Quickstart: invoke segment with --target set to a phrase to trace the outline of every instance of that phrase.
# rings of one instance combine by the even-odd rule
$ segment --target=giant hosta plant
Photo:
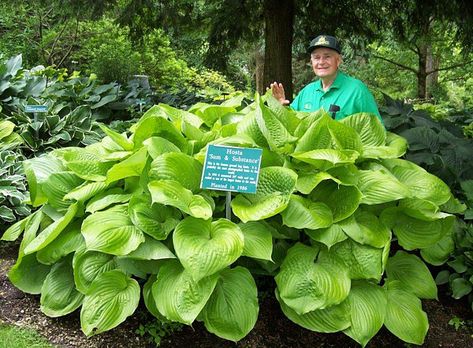
[[[48,316],[64,315],[81,307],[81,326],[87,336],[114,328],[136,309],[142,284],[145,305],[154,316],[190,325],[196,320],[203,321],[209,331],[228,340],[239,341],[254,327],[258,314],[257,288],[251,272],[275,277],[277,298],[285,315],[307,329],[322,332],[343,332],[364,346],[384,326],[407,343],[422,344],[428,328],[428,321],[419,299],[436,299],[437,289],[429,271],[421,258],[409,252],[419,250],[424,258],[442,257],[441,241],[451,235],[454,217],[445,210],[452,198],[449,188],[439,179],[412,163],[400,158],[407,149],[404,139],[386,131],[376,118],[368,114],[357,114],[337,122],[324,112],[298,113],[281,106],[271,96],[257,97],[255,102],[243,109],[229,102],[222,106],[199,104],[185,112],[166,105],[155,105],[127,132],[121,134],[102,126],[106,136],[102,141],[80,149],[73,147],[55,150],[25,163],[32,204],[38,208],[34,214],[15,224],[4,234],[3,239],[12,240],[23,234],[18,260],[9,274],[11,282],[26,293],[41,294],[41,307]],[[264,148],[257,192],[232,194],[232,220],[225,218],[225,193],[200,189],[200,179],[206,146],[211,144]],[[399,244],[394,255],[390,252],[393,241]]]

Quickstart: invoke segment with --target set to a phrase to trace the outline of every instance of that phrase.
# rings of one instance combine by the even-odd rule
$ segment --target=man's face
[[[328,48],[319,47],[312,51],[311,56],[311,62],[313,69],[314,73],[319,77],[323,78],[330,77],[335,77],[339,66],[341,63],[341,57],[339,53],[332,49]]]

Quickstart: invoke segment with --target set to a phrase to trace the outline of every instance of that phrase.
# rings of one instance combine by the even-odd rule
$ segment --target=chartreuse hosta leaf
[[[414,255],[399,250],[394,256],[389,258],[386,269],[388,280],[399,280],[401,288],[412,293],[418,297],[424,299],[437,299],[437,287],[433,278],[428,268],[420,258]]]
[[[318,172],[314,173],[312,172],[310,173],[299,174],[296,185],[296,189],[300,192],[304,194],[310,194],[311,192],[317,185],[326,180],[331,180],[341,185],[341,181],[337,179],[328,173],[326,172]]]
[[[455,249],[455,244],[451,233],[446,233],[445,236],[432,246],[425,248],[421,249],[420,254],[421,252],[422,259],[431,264],[437,266],[443,265],[446,261],[447,262],[450,256]]]
[[[384,270],[384,265],[383,261],[385,249],[389,249],[390,242],[388,242],[385,248],[377,248],[366,245],[358,244],[350,238],[342,242],[335,244],[330,250],[329,254],[336,256],[338,260],[341,260],[349,271],[350,279],[373,279],[378,281],[380,280]]]
[[[359,134],[363,147],[370,146],[381,146],[385,145],[386,139],[386,132],[383,125],[381,123],[378,118],[374,117],[368,113],[356,113],[339,121],[344,124],[352,128]]]
[[[148,188],[151,194],[152,202],[175,207],[179,209],[183,212],[197,218],[208,219],[212,216],[212,206],[204,197],[198,194],[194,194],[189,190],[183,187],[178,181],[172,180],[155,180],[148,183]]]
[[[379,330],[382,326],[384,322],[386,314],[387,297],[385,289],[375,284],[365,281],[354,281],[347,300],[349,307],[351,326],[344,331],[345,334],[352,338],[364,347]]]
[[[150,237],[145,237],[145,242],[141,244],[137,249],[131,252],[125,256],[119,257],[119,259],[127,258],[137,260],[158,260],[163,259],[176,258],[174,254],[161,242],[154,239]]]
[[[109,185],[104,182],[85,182],[80,186],[67,193],[64,197],[65,200],[74,200],[84,202],[98,194],[106,189]]]
[[[153,204],[151,200],[151,195],[142,193],[133,196],[129,203],[129,214],[132,222],[136,226],[143,232],[157,240],[165,240],[170,232],[172,231],[179,222],[181,218],[181,214],[178,209],[171,206],[165,206],[157,203]]]
[[[293,194],[286,209],[281,214],[284,224],[290,227],[301,229],[305,228],[314,230],[316,229],[329,227],[333,221],[332,210],[324,203],[320,202],[316,202],[298,195]]]
[[[55,240],[58,236],[71,222],[74,218],[83,208],[80,207],[79,203],[72,203],[69,207],[63,216],[49,225],[44,229],[25,247],[24,252],[26,254],[30,254],[35,252],[43,248]]]
[[[119,270],[112,270],[98,276],[90,287],[84,299],[80,315],[82,330],[88,337],[111,329],[117,326],[121,323],[129,316],[133,314],[138,305],[140,297],[140,287],[137,281],[129,277]]]
[[[129,157],[114,165],[107,171],[106,176],[106,182],[109,183],[115,182],[121,179],[132,177],[140,177],[146,165],[148,156],[147,149],[143,147]]]
[[[128,208],[125,204],[119,206],[115,206],[106,210],[89,215],[83,222],[82,227],[82,231],[86,244],[87,250],[93,250],[116,255],[126,255],[137,248],[145,239],[143,234],[132,222],[128,214]]]
[[[378,248],[383,248],[391,239],[391,231],[380,221],[376,215],[370,212],[358,209],[353,215],[346,219],[339,222],[339,225],[345,234],[360,244],[366,244]]]
[[[358,153],[358,154],[362,152],[362,142],[360,137],[356,130],[344,124],[334,120],[326,113],[323,113],[307,130],[300,138],[294,151],[295,153],[306,152],[318,149],[327,149],[352,150]]]
[[[196,103],[189,111],[200,117],[208,127],[212,127],[214,123],[224,115],[229,113],[236,112],[235,108],[230,106],[210,104],[204,103]]]
[[[164,138],[160,137],[153,137],[146,139],[143,143],[152,159],[154,159],[159,156],[165,153],[179,152],[181,151],[178,147],[168,140]]]
[[[313,230],[306,229],[305,232],[310,238],[321,243],[325,245],[330,249],[334,245],[343,241],[347,239],[348,237],[343,231],[339,224],[332,224],[330,227],[321,229]]]
[[[156,282],[152,285],[152,291],[158,311],[169,320],[183,323],[189,325],[193,322],[202,310],[213,292],[219,278],[219,273],[215,274],[197,281],[192,277],[192,273],[184,269],[177,260],[170,260],[161,266],[158,273]]]
[[[316,332],[331,333],[340,331],[346,329],[351,325],[350,318],[350,309],[347,301],[344,301],[337,305],[333,305],[324,309],[319,309],[300,314],[287,305],[281,298],[278,289],[276,289],[276,297],[280,304],[283,313],[293,322],[305,328]]]
[[[83,294],[87,293],[90,286],[95,279],[101,274],[111,270],[117,268],[115,257],[111,255],[96,251],[87,251],[84,245],[74,254],[73,261],[74,279],[77,289]]]
[[[386,145],[382,146],[364,146],[362,155],[361,156],[362,158],[379,159],[394,158],[398,158],[402,156],[406,153],[408,146],[407,140],[404,138],[394,133],[387,132]]]
[[[353,164],[359,156],[358,152],[353,150],[337,149],[316,149],[305,152],[301,152],[293,153],[291,156],[303,162],[310,164],[317,169],[323,171],[340,165]]]
[[[432,221],[445,218],[453,215],[451,214],[440,211],[440,207],[428,200],[421,199],[415,198],[410,199],[404,199],[399,202],[399,206],[405,214],[414,218],[427,221]]]
[[[388,301],[387,300],[386,315],[384,324],[390,332],[406,342],[422,346],[429,327],[427,315],[422,309],[421,302],[415,295],[403,289],[399,281],[390,281],[385,285]]]
[[[260,130],[267,141],[270,150],[277,152],[285,152],[289,151],[288,145],[295,142],[298,138],[291,135],[284,125],[276,116],[273,111],[265,106],[262,99],[257,94],[256,101],[256,107],[255,118]]]
[[[15,127],[15,124],[11,122],[6,120],[2,120],[1,122],[0,120],[0,139],[2,142],[3,144],[4,139],[12,133]]]
[[[134,128],[133,140],[135,150],[141,148],[145,140],[151,137],[158,136],[163,138],[169,141],[179,148],[182,152],[186,152],[187,147],[187,143],[186,139],[176,127],[171,122],[164,118],[156,115],[156,109],[153,107],[146,112]]]
[[[327,308],[340,303],[346,299],[350,290],[351,283],[348,270],[336,256],[330,256],[326,254],[324,257],[319,257],[319,248],[308,246],[298,243],[290,249],[289,248],[287,255],[280,268],[280,271],[275,278],[280,297],[285,304],[299,314],[305,314],[314,310]]]
[[[126,203],[130,200],[131,194],[123,192],[122,188],[113,188],[104,192],[99,193],[89,200],[86,206],[86,212],[93,213],[104,209],[115,204]]]
[[[244,237],[238,225],[226,219],[220,219],[216,221],[198,219],[191,217],[187,217],[178,224],[175,229],[173,235],[173,242],[176,253],[184,268],[189,271],[193,278],[197,281],[213,274],[228,266],[238,259],[242,254],[244,242]]]
[[[166,153],[157,157],[151,164],[149,175],[149,181],[158,180],[173,180],[177,181],[186,189],[196,193],[200,188],[200,179],[203,167],[201,163],[192,157],[182,153]]]
[[[40,294],[43,282],[50,270],[50,266],[39,263],[35,254],[26,255],[24,251],[26,247],[31,241],[35,239],[38,230],[43,219],[43,214],[41,209],[33,213],[29,218],[27,216],[24,231],[24,235],[20,245],[18,258],[15,264],[8,273],[8,277],[12,284],[19,289],[24,292],[32,294]]]
[[[439,178],[429,173],[419,166],[409,161],[398,159],[387,159],[382,161],[382,164],[390,170],[393,175],[397,177],[399,181],[408,186],[409,189],[414,197],[430,201],[437,205],[441,205],[445,203],[450,199],[451,195],[449,187]]]
[[[216,287],[200,315],[208,331],[222,338],[236,342],[246,336],[253,328],[256,322],[259,310],[256,284],[251,274],[246,268],[240,267],[223,270],[220,274]]]
[[[64,201],[64,196],[68,193],[82,184],[84,180],[80,178],[72,172],[56,172],[49,175],[42,187],[43,192],[47,198],[50,205],[56,209],[61,210],[66,210],[71,202]]]
[[[121,134],[114,131],[102,124],[99,124],[99,126],[104,133],[114,142],[121,147],[124,151],[129,151],[133,150],[134,145],[132,141],[127,138],[125,134]]]
[[[371,205],[375,204],[379,204],[410,197],[412,196],[411,192],[407,186],[401,182],[393,175],[388,171],[384,169],[380,169],[378,170],[359,170],[358,175],[359,182],[357,186],[362,193],[363,194],[362,203]]]
[[[42,312],[51,317],[56,317],[65,315],[71,313],[81,305],[84,295],[76,290],[71,262],[72,260],[72,256],[63,259],[52,267],[50,272],[44,282],[41,291],[41,296],[40,300]]]
[[[84,239],[80,231],[80,221],[76,220],[65,228],[59,235],[59,236],[46,246],[37,252],[36,256],[38,260],[42,263],[51,265],[58,261],[63,257],[77,250],[82,247],[85,243]]]
[[[256,119],[256,111],[254,110],[245,115],[245,116],[237,125],[237,130],[236,134],[241,135],[247,136],[253,140],[259,147],[264,148],[269,148],[268,143],[259,126]]]
[[[104,181],[106,178],[107,172],[115,163],[111,161],[105,161],[97,154],[84,148],[68,148],[63,151],[62,155],[68,169],[74,172],[76,175],[85,180],[98,181]]]
[[[143,287],[143,299],[146,307],[151,314],[157,318],[162,322],[166,320],[166,318],[158,311],[152,292],[152,287],[155,282],[156,282],[157,276],[156,274],[151,274],[146,282]]]
[[[297,174],[293,171],[289,169],[281,167],[267,167],[261,169],[256,194],[238,194],[232,202],[233,213],[244,222],[261,220],[275,215],[284,210],[287,206],[289,202],[291,194],[294,191],[297,178]]]
[[[60,160],[52,155],[43,156],[27,160],[23,162],[24,169],[28,183],[30,194],[30,199],[33,206],[36,207],[46,203],[47,199],[42,187],[50,175],[57,172],[66,170],[66,169]]]
[[[356,186],[339,185],[335,182],[329,180],[323,182],[316,187],[308,197],[313,201],[323,203],[331,209],[334,223],[342,220],[352,215],[358,207],[362,199],[362,195]]]
[[[449,216],[445,218],[432,221],[425,221],[406,215],[401,208],[394,207],[385,209],[380,216],[382,222],[395,233],[398,239],[398,243],[406,250],[422,249],[433,245],[443,238],[447,234],[451,233],[455,219],[455,216]]]
[[[267,223],[263,222],[248,222],[238,224],[242,233],[244,237],[244,245],[243,249],[242,256],[246,256],[258,259],[272,261],[272,257],[271,257],[273,249],[272,235],[271,231],[272,229]]]
[[[190,109],[187,111],[175,108],[165,104],[161,103],[155,107],[159,109],[167,117],[175,124],[184,122],[193,126],[193,127],[198,128],[203,124],[203,120]],[[191,107],[193,108],[197,107],[198,103]]]

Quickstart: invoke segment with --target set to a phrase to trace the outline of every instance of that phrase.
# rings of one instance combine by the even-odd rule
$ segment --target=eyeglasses
[[[321,62],[328,61],[334,58],[336,56],[332,55],[322,55],[324,56],[314,55],[316,56],[311,55],[311,58],[310,58],[312,62]]]

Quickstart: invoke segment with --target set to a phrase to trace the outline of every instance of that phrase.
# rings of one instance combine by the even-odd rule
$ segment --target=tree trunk
[[[294,11],[294,0],[264,0],[264,7],[265,29],[265,44],[264,69],[263,79],[264,89],[269,86],[270,83],[275,81],[283,83],[285,90],[287,99],[292,100],[293,93],[292,78],[292,47],[293,33]]]
[[[420,99],[425,99],[427,95],[427,46],[422,44],[419,48],[419,53],[418,57],[419,65],[417,75],[417,85],[418,83],[417,92],[417,97]]]
[[[426,89],[426,97],[428,98],[432,97],[432,90],[434,86],[438,84],[438,71],[431,73],[431,71],[433,71],[439,68],[440,61],[438,56],[437,58],[433,55],[431,46],[429,45],[427,52],[426,71],[428,75],[427,74]]]
[[[257,92],[261,95],[265,93],[266,87],[264,83],[264,53],[261,49],[257,49],[255,52],[255,74],[256,88]]]

